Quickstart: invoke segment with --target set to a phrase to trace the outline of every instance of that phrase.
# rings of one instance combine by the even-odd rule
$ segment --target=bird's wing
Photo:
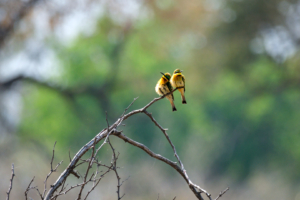
[[[184,93],[185,91],[185,78],[186,77],[182,76],[182,79],[184,83]]]
[[[166,84],[170,92],[174,91],[173,90],[173,88],[170,83],[171,82],[167,82]],[[171,95],[173,100],[174,100],[173,92]]]

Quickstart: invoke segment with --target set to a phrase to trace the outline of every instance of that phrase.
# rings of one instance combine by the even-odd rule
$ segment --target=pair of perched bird
[[[182,104],[186,104],[186,100],[184,95],[185,89],[185,78],[183,74],[181,72],[183,71],[179,69],[176,69],[173,74],[172,76],[172,78],[170,73],[160,73],[163,74],[163,75],[157,83],[155,89],[156,93],[163,96],[163,95],[169,94],[166,97],[169,100],[172,106],[172,110],[175,111],[177,110],[174,103],[174,98],[173,93],[167,94],[173,91],[173,87],[176,88],[178,88],[178,90],[181,94]]]

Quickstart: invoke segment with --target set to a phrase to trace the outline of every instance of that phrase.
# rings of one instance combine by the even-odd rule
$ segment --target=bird
[[[185,93],[185,78],[183,74],[181,72],[183,71],[179,69],[176,69],[173,74],[170,80],[171,84],[174,88],[178,88],[178,90],[181,94],[182,104],[187,104],[184,93]]]
[[[171,75],[170,73],[165,73],[159,72],[163,75],[159,80],[156,85],[155,89],[156,93],[162,96],[166,94],[167,94],[166,98],[170,101],[172,107],[172,111],[177,111],[177,110],[174,103],[174,98],[173,93],[171,94],[168,94],[173,91],[173,89],[169,81],[170,81]]]

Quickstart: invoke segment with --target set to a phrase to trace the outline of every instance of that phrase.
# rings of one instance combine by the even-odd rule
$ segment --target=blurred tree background
[[[57,141],[56,160],[68,160],[68,150],[73,154],[96,134],[106,126],[105,110],[110,123],[114,122],[135,97],[139,97],[130,109],[139,109],[157,96],[154,90],[155,84],[161,76],[160,72],[172,72],[177,68],[182,69],[186,79],[186,91],[187,105],[182,105],[179,93],[175,93],[175,104],[178,111],[173,113],[168,100],[161,100],[148,109],[162,126],[169,129],[168,133],[173,141],[192,179],[214,194],[230,185],[231,189],[222,199],[291,199],[300,200],[300,137],[300,0],[251,1],[235,0],[217,0],[185,1],[161,0],[153,1],[83,0],[73,1],[5,0],[0,3],[0,119],[1,193],[5,194],[8,187],[11,162],[15,164],[18,184],[13,190],[14,199],[20,199],[33,175],[40,177],[35,184],[42,183],[49,167],[53,144]],[[175,195],[179,199],[194,198],[182,180],[169,168],[153,160],[139,150],[116,140],[116,149],[121,152],[122,172],[133,177],[124,184],[125,199],[156,199],[159,192],[162,199],[172,199]],[[124,133],[136,140],[145,144],[156,152],[174,160],[171,149],[158,130],[146,116],[136,116],[125,122]],[[104,199],[114,199],[115,184],[111,183],[107,191],[98,190]]]

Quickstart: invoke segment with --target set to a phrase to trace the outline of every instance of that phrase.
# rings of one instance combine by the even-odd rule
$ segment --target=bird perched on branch
[[[186,104],[187,103],[184,95],[185,89],[185,78],[183,74],[181,72],[183,71],[179,69],[176,69],[173,74],[170,80],[171,83],[174,88],[178,88],[178,90],[181,94],[182,102],[182,104]]]
[[[169,93],[173,91],[173,89],[169,81],[170,81],[171,76],[170,73],[160,73],[164,76],[162,76],[157,83],[155,89],[156,93],[162,96],[167,94],[166,98],[169,100],[172,106],[172,111],[176,111],[177,110],[174,103],[174,97],[172,92],[172,94],[168,94]]]

